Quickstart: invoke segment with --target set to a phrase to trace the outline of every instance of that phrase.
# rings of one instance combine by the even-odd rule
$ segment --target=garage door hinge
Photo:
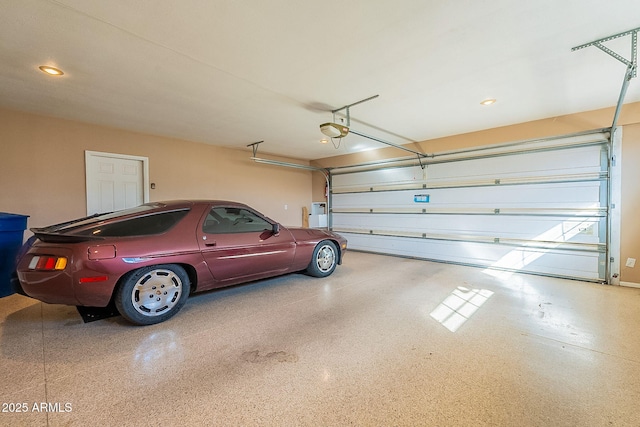
[[[614,257],[610,257],[610,263],[614,263],[615,261]]]

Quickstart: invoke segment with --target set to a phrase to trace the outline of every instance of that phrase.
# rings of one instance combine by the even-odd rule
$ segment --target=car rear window
[[[134,214],[140,214],[142,215],[147,211],[161,207],[163,205],[156,203],[148,203],[132,208],[106,213],[93,215],[88,217],[46,227],[48,231],[65,232],[70,232],[76,229],[85,227],[107,220],[120,217],[127,216]]]
[[[119,237],[136,236],[160,234],[166,232],[187,215],[189,209],[176,211],[165,212],[132,218],[116,222],[100,225],[92,228],[86,229],[74,234],[80,235],[102,237]]]

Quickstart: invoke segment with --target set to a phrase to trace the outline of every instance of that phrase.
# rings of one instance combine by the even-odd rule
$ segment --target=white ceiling
[[[377,98],[350,108],[352,129],[395,143],[406,143],[616,105],[626,66],[594,47],[572,52],[571,47],[640,27],[640,0],[440,0],[308,0],[0,0],[0,106],[8,108],[223,146],[240,147],[264,139],[259,151],[302,159],[317,159],[384,145],[351,134],[337,150],[330,144],[320,144],[319,124],[332,120],[332,110],[378,94]],[[631,37],[622,38],[608,45],[624,56],[631,58]],[[39,65],[52,65],[66,71],[63,77],[52,78],[38,71]],[[625,102],[640,101],[640,79],[632,80]],[[479,105],[488,96],[499,100],[491,107]]]

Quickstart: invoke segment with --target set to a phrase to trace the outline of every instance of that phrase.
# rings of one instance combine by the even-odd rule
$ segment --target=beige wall
[[[302,206],[310,206],[312,177],[309,171],[257,164],[249,160],[251,149],[239,150],[216,147],[210,145],[137,133],[82,123],[0,109],[0,211],[30,215],[28,226],[34,228],[86,215],[85,170],[85,150],[149,157],[150,182],[156,183],[156,190],[150,190],[150,201],[186,198],[225,199],[247,203],[272,218],[286,225],[302,225]]]
[[[640,209],[640,103],[624,105],[618,124],[623,126],[622,161],[621,251],[621,281],[640,284],[640,227],[638,218]],[[594,129],[610,127],[614,113],[614,107],[576,114],[551,118],[481,131],[424,141],[413,145],[414,150],[429,153],[433,153],[464,148],[565,134]],[[380,148],[382,149],[326,158],[311,163],[316,166],[327,167],[349,165],[384,159],[399,157],[406,157],[408,153],[394,148]],[[325,179],[318,173],[313,174],[313,201],[324,200]],[[638,264],[632,269],[624,266],[628,258],[637,258]]]

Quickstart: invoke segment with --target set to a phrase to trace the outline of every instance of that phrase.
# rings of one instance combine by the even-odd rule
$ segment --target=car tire
[[[149,325],[162,322],[175,315],[186,302],[190,291],[190,281],[186,272],[182,267],[172,264],[145,267],[131,272],[123,278],[115,296],[115,304],[120,314],[129,322],[139,325]]]
[[[325,277],[331,275],[337,266],[338,258],[338,253],[336,245],[332,241],[326,240],[317,244],[314,249],[311,261],[306,271],[309,275],[316,277]]]

